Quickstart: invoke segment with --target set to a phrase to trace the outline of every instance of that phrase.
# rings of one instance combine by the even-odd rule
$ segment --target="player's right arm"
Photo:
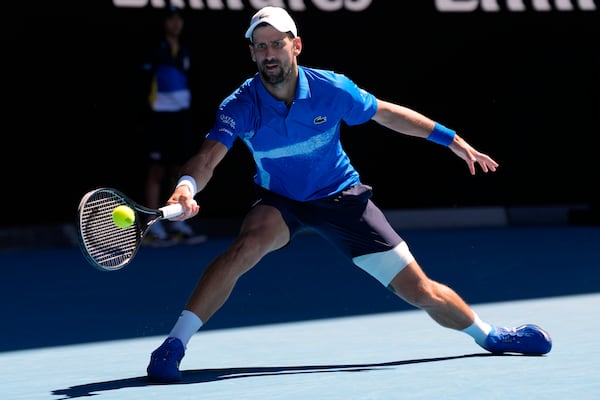
[[[182,169],[181,176],[191,177],[195,181],[197,193],[204,189],[212,177],[215,169],[225,156],[229,149],[223,144],[215,140],[205,139],[197,153],[188,160]],[[194,200],[195,192],[194,194],[188,185],[178,185],[173,192],[166,204],[182,203],[185,212],[172,220],[184,220],[195,216],[199,211],[200,207]]]
[[[253,85],[254,78],[250,78],[239,88],[235,91],[222,102],[216,114],[214,124],[207,134],[198,152],[186,162],[181,171],[181,177],[173,193],[169,199],[167,204],[182,203],[185,212],[172,220],[182,220],[194,217],[198,213],[200,208],[194,199],[195,194],[203,190],[211,179],[215,169],[225,156],[240,133],[252,131],[252,124],[255,120],[256,97],[254,93],[256,89]]]

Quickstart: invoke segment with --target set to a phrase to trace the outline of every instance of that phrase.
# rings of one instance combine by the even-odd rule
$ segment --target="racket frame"
[[[87,192],[80,201],[77,214],[77,226],[79,245],[86,260],[94,267],[102,271],[114,271],[123,268],[132,261],[142,244],[143,239],[153,224],[160,220],[172,218],[182,213],[183,209],[181,204],[174,204],[155,209],[148,208],[136,202],[119,190],[107,187],[100,187]],[[129,206],[134,212],[135,216],[134,224],[126,228],[121,228],[115,225],[112,219],[112,212],[119,205]]]

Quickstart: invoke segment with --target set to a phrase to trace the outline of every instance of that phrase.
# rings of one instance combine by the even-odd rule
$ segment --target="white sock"
[[[475,341],[475,342],[481,346],[483,346],[488,335],[492,329],[492,326],[480,320],[479,316],[474,312],[474,322],[468,327],[461,331],[471,336]]]
[[[201,320],[197,315],[192,312],[187,310],[183,310],[180,315],[177,321],[169,334],[169,337],[174,337],[180,339],[184,345],[185,348],[187,345],[192,336],[198,331],[203,324]]]

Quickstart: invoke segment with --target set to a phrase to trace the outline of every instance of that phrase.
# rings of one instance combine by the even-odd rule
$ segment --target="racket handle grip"
[[[175,217],[179,215],[183,212],[183,207],[181,204],[177,203],[173,204],[162,207],[159,209],[162,213],[164,219],[169,219]]]
[[[159,208],[163,215],[163,219],[169,219],[177,216],[183,213],[183,207],[180,203],[176,203]]]

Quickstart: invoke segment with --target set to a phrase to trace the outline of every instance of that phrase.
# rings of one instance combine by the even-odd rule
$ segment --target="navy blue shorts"
[[[261,188],[257,188],[257,204],[263,204],[273,206],[280,211],[290,231],[291,237],[304,230],[310,229],[321,235],[332,243],[350,259],[367,254],[387,251],[397,246],[403,240],[390,225],[381,210],[371,201],[372,193],[372,188],[364,183],[351,187],[335,195],[320,199],[302,202],[290,199]]]
[[[259,187],[257,189],[257,199],[255,206],[260,204],[273,206],[279,210],[290,231],[291,240],[295,235],[304,230],[313,230],[328,240],[356,265],[363,269],[387,287],[396,275],[414,259],[406,243],[391,226],[382,212],[371,200],[373,190],[369,185],[358,184],[332,196],[316,200],[301,202],[284,197]]]

